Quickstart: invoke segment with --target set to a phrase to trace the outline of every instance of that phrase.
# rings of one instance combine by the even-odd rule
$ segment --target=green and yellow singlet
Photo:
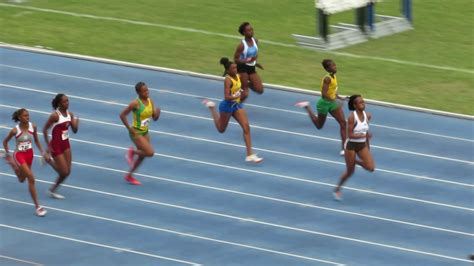
[[[148,98],[147,103],[148,101],[147,105],[144,105],[142,101],[138,98],[137,99],[138,104],[139,102],[139,106],[137,109],[133,110],[133,120],[132,127],[139,133],[143,135],[147,133],[149,125],[150,119],[152,117],[153,111],[151,100]]]
[[[329,83],[327,94],[328,98],[327,100],[335,100],[338,88],[337,80],[336,75],[333,75],[333,78],[332,76],[328,74],[322,78],[321,85],[321,92],[322,94],[323,83],[324,85],[324,80],[327,76],[328,77],[331,79],[330,85]]]

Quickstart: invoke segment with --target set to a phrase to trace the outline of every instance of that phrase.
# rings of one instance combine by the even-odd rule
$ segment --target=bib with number
[[[69,137],[68,130],[64,130],[63,132],[62,130],[61,136],[62,140],[67,140]]]
[[[150,120],[151,119],[147,118],[141,121],[141,127],[147,127],[149,125],[150,121]]]
[[[31,149],[32,149],[32,143],[29,141],[25,142],[22,142],[18,143],[17,147],[18,151],[25,151]]]

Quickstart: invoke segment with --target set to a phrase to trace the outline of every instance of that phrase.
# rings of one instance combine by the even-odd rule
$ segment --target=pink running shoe
[[[129,183],[133,185],[141,185],[141,182],[136,179],[132,176],[130,175],[126,175],[125,178],[125,180]]]
[[[126,157],[127,162],[131,168],[132,166],[133,168],[134,158],[134,149],[133,147],[129,147],[129,149],[128,149],[125,157]]]
[[[295,103],[295,106],[301,108],[305,108],[309,106],[309,102],[307,101],[302,101]]]

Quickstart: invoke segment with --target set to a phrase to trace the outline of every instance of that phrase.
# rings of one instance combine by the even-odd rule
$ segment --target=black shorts
[[[354,142],[348,141],[345,148],[348,150],[354,150],[355,152],[359,152],[361,150],[366,146],[366,142]]]
[[[254,66],[250,66],[246,64],[237,64],[237,69],[238,73],[244,73],[251,74],[256,73],[256,67]]]

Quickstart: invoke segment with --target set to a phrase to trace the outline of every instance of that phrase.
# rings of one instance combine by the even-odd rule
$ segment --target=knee
[[[348,177],[352,176],[355,170],[355,167],[350,167],[346,169],[347,173],[347,177]]]
[[[254,87],[254,91],[259,94],[263,94],[264,90],[264,89],[263,85],[259,84],[258,84]]]
[[[346,122],[344,121],[340,121],[342,122],[339,122],[340,127],[342,130],[346,130]]]
[[[65,178],[69,176],[71,171],[70,169],[68,169],[66,170],[62,171],[58,174],[63,178]]]
[[[150,150],[145,153],[146,158],[147,157],[153,157],[155,152],[154,151],[153,149]]]
[[[219,128],[217,129],[219,133],[224,133],[226,130],[226,128]]]
[[[374,172],[375,170],[375,165],[373,164],[371,164],[367,166],[366,170],[370,172]]]

